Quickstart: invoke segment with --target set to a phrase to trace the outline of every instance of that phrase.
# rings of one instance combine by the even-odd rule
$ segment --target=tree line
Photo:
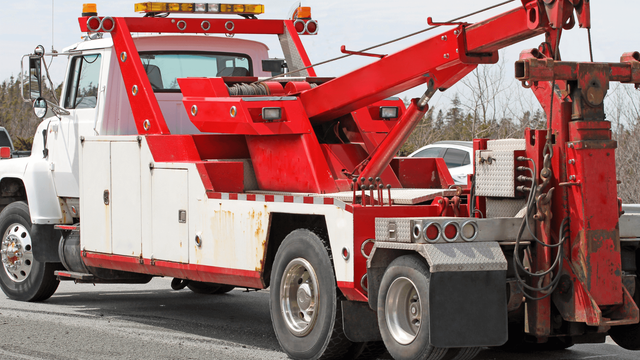
[[[12,76],[10,79],[3,81],[0,85],[0,126],[5,127],[10,134],[16,150],[31,150],[31,146],[35,131],[40,121],[34,114],[30,103],[23,101],[21,94],[20,80]]]

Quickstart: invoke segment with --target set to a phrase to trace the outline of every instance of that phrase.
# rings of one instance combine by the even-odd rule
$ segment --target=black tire
[[[385,358],[390,358],[390,356],[387,352],[384,343],[381,341],[372,341],[370,342],[363,342],[353,343],[350,348],[348,353],[344,356],[344,360],[374,360],[382,357]]]
[[[421,257],[417,255],[404,255],[393,260],[385,271],[379,287],[377,312],[381,335],[388,351],[395,360],[440,360],[446,355],[448,349],[435,347],[429,343],[429,317],[428,308],[430,273],[428,267]],[[386,321],[388,316],[391,321]]]
[[[31,220],[28,205],[23,202],[14,202],[5,207],[0,214],[0,242],[11,241],[10,245],[2,245],[3,250],[8,247],[15,248],[16,242],[7,238],[15,239],[15,236],[25,240],[19,240],[22,248],[23,259],[23,265],[25,277],[16,279],[16,273],[22,272],[23,270],[15,273],[9,270],[2,263],[0,271],[0,286],[5,294],[12,300],[37,302],[46,300],[54,294],[59,284],[53,271],[61,269],[61,265],[57,263],[43,263],[36,260],[32,257],[31,240]],[[22,247],[22,241],[26,244]],[[7,256],[3,254],[3,259]]]
[[[445,356],[442,360],[471,360],[475,358],[479,353],[483,349],[479,347],[471,347],[469,348],[449,348]]]
[[[270,310],[272,322],[276,336],[284,352],[294,359],[342,359],[348,352],[352,344],[343,334],[341,307],[338,302],[338,292],[330,253],[326,244],[314,233],[305,229],[298,229],[288,234],[278,249],[273,265],[270,282]],[[303,303],[304,309],[296,306]]]
[[[640,350],[640,323],[636,324],[617,326],[611,327],[608,333],[615,342],[620,346],[628,350]],[[640,306],[640,279],[636,278],[635,289],[633,297],[636,304]]]
[[[189,280],[177,278],[173,278],[171,282],[171,288],[174,290],[181,290],[185,288],[189,282]]]
[[[222,284],[210,283],[191,281],[189,281],[186,285],[190,290],[196,293],[201,294],[223,294],[233,290],[236,286]]]

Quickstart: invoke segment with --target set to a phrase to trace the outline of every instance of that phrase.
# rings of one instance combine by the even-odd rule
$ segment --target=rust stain
[[[105,213],[104,217],[105,221],[105,246],[104,251],[109,251],[107,252],[111,253],[111,248],[110,227],[110,209],[109,205],[105,205],[104,207]]]
[[[213,215],[209,220],[212,239],[206,243],[212,244],[208,251],[208,253],[215,264],[229,264],[230,258],[237,256],[236,247],[237,240],[235,238],[235,216],[234,212],[225,210],[222,209],[222,204],[220,204],[219,210],[213,211]]]
[[[264,240],[263,240],[261,244],[262,250],[261,254],[259,251],[258,255],[263,254],[265,254],[267,250],[267,243],[266,239]],[[264,257],[260,259],[260,265],[257,267],[255,269],[256,272],[261,272],[264,267]]]
[[[194,244],[195,262],[197,264],[201,264],[202,262],[203,253],[202,249],[195,244],[195,241]],[[196,233],[198,235],[202,238],[202,234]],[[202,246],[204,246],[204,240]]]

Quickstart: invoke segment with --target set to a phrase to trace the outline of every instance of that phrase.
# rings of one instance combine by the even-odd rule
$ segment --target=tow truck
[[[31,157],[0,161],[1,211],[0,215],[1,255],[0,287],[11,300],[42,301],[53,295],[61,279],[84,283],[145,283],[155,276],[173,277],[172,287],[219,295],[238,287],[270,290],[270,308],[274,331],[284,352],[294,359],[373,358],[386,350],[396,359],[472,359],[485,346],[566,348],[577,342],[602,343],[607,335],[625,349],[640,350],[639,313],[640,216],[625,213],[617,192],[615,143],[602,105],[611,81],[640,85],[640,52],[623,53],[619,63],[565,62],[559,58],[561,33],[574,27],[591,28],[589,0],[520,0],[513,9],[478,23],[427,21],[442,32],[389,56],[343,49],[348,54],[378,57],[373,63],[336,78],[319,77],[299,38],[319,32],[309,8],[299,7],[291,19],[262,21],[263,5],[144,2],[134,6],[143,17],[99,16],[94,4],[86,4],[78,23],[86,40],[53,55],[40,46],[28,56],[28,91],[35,113],[43,119],[36,132]],[[395,158],[399,149],[428,109],[428,101],[438,90],[444,91],[482,64],[497,63],[499,49],[539,35],[545,38],[538,48],[523,51],[515,65],[515,77],[534,92],[548,116],[546,129],[527,129],[521,139],[474,139],[474,172],[463,187],[455,185],[441,158]],[[59,101],[47,101],[40,90],[49,70],[43,56],[68,57],[67,74]],[[240,38],[244,34],[277,34],[285,60],[270,59],[265,44]],[[394,94],[419,86],[427,90],[407,107]]]

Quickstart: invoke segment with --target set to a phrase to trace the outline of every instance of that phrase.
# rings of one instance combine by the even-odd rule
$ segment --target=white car
[[[473,173],[473,164],[471,160],[473,159],[473,141],[440,141],[435,143],[425,146],[408,155],[408,157],[439,157],[443,158],[456,185],[467,185],[467,175]]]

